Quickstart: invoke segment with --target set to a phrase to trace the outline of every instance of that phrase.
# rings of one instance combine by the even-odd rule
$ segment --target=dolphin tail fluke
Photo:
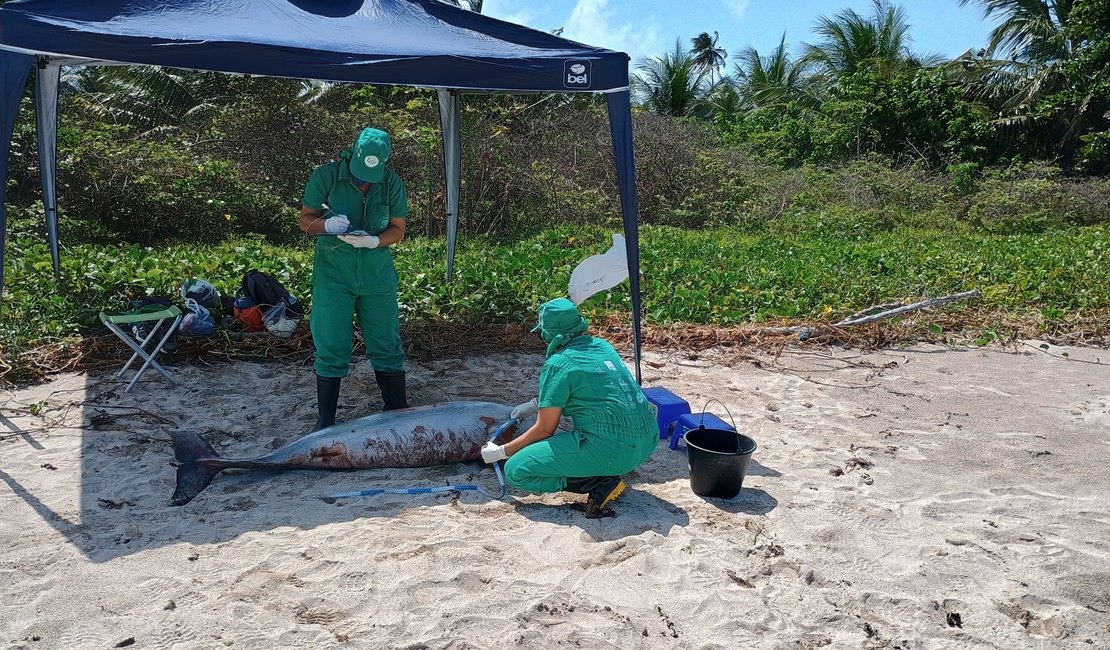
[[[169,432],[172,440],[176,462],[178,466],[176,488],[169,505],[178,506],[185,505],[206,488],[213,479],[223,468],[204,461],[215,461],[221,458],[211,445],[197,434],[189,432]]]

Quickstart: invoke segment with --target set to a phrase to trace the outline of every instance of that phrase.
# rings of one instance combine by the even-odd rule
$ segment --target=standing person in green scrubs
[[[387,132],[368,127],[358,135],[351,149],[341,151],[339,160],[315,168],[307,184],[300,213],[300,228],[309,235],[317,235],[313,269],[313,295],[310,323],[315,349],[319,416],[314,431],[334,425],[341,379],[346,376],[353,351],[353,316],[357,316],[386,410],[407,408],[403,347],[400,336],[397,291],[398,277],[389,247],[403,240],[408,212],[407,193],[403,181],[386,163],[393,149]]]
[[[587,334],[588,323],[571,300],[560,298],[540,306],[538,330],[548,346],[547,359],[540,372],[539,397],[516,407],[511,416],[522,420],[536,414],[536,423],[520,436],[503,446],[490,442],[482,450],[483,459],[490,464],[507,458],[504,476],[514,488],[538,492],[566,491],[587,494],[586,515],[589,519],[613,515],[607,506],[622,494],[626,487],[621,475],[635,469],[651,456],[659,440],[657,422],[642,391],[610,343]],[[562,415],[572,416],[574,430],[555,433]]]

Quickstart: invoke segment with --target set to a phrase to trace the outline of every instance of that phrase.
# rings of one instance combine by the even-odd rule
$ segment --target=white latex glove
[[[489,441],[481,450],[481,454],[483,461],[489,464],[493,464],[499,461],[507,459],[507,455],[503,446],[495,444],[493,441]]]
[[[356,248],[363,248],[370,249],[377,248],[380,242],[379,237],[374,235],[356,235],[342,234],[337,237],[344,242]]]
[[[517,406],[512,410],[510,417],[513,419],[522,420],[538,413],[538,398],[534,398],[531,400]]]
[[[344,215],[336,215],[325,220],[324,225],[326,233],[341,233],[345,232],[349,229],[350,225],[348,218]]]

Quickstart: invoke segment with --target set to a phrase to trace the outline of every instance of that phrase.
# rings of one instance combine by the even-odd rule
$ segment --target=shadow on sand
[[[585,499],[579,495],[567,494],[567,503],[555,505],[551,504],[518,502],[515,506],[517,513],[531,520],[565,526],[576,526],[596,541],[612,541],[641,534],[647,531],[654,531],[665,536],[675,527],[686,527],[689,523],[689,517],[685,511],[673,504],[641,490],[631,489],[612,505],[617,516],[589,520],[582,511],[574,508],[572,504]]]
[[[326,503],[318,498],[335,492],[374,488],[420,487],[474,482],[496,493],[497,483],[488,466],[476,462],[418,469],[384,469],[347,472],[239,470],[223,471],[196,499],[181,508],[167,505],[176,483],[172,447],[159,431],[160,426],[190,428],[189,417],[167,407],[180,404],[182,391],[208,408],[229,409],[227,431],[196,430],[229,456],[249,457],[297,437],[296,429],[314,407],[310,401],[293,413],[275,413],[271,402],[245,399],[224,387],[204,385],[202,370],[182,368],[176,372],[193,375],[177,389],[148,374],[128,397],[122,394],[123,382],[99,377],[86,378],[84,386],[65,389],[83,395],[84,419],[80,435],[79,468],[73,489],[40,491],[29,485],[26,472],[38,467],[38,450],[45,456],[55,450],[47,438],[37,439],[8,419],[2,433],[16,437],[11,443],[29,445],[36,451],[27,468],[0,467],[0,483],[93,562],[103,562],[164,546],[221,544],[245,534],[282,528],[307,529],[366,518],[403,517],[407,511],[430,506],[484,504],[489,499],[475,492],[369,496]],[[674,526],[685,527],[691,522],[687,511],[634,486],[688,479],[689,471],[685,452],[668,450],[663,442],[649,461],[626,477],[634,488],[614,506],[619,516],[592,521],[567,505],[518,503],[515,510],[529,519],[579,527],[596,539],[618,539],[653,530],[666,535]],[[747,490],[731,501],[706,501],[725,511],[763,514],[776,506],[775,500],[761,490]],[[468,399],[504,400],[500,386],[492,385]],[[755,476],[779,476],[778,472],[753,460],[748,473]],[[279,376],[289,372],[285,367],[250,366],[251,372]],[[107,419],[102,409],[112,409]],[[273,386],[285,385],[275,378]]]
[[[758,515],[765,515],[778,506],[778,500],[760,488],[743,488],[737,496],[730,499],[724,499],[705,497],[698,497],[706,503],[726,512],[737,514]]]
[[[56,441],[62,437],[38,436],[7,418],[0,418],[0,435],[13,437],[8,443],[26,445],[36,451],[22,467],[0,465],[0,489],[15,498],[4,502],[14,507],[27,506],[92,562],[105,562],[151,549],[177,545],[223,543],[249,533],[288,527],[303,530],[366,518],[401,517],[407,510],[458,503],[463,506],[488,503],[489,499],[473,491],[410,495],[382,495],[347,499],[328,505],[320,497],[336,492],[385,487],[404,488],[475,483],[496,494],[498,486],[492,470],[479,462],[417,469],[383,469],[342,472],[299,470],[228,470],[220,473],[202,493],[184,507],[169,506],[176,479],[172,446],[157,429],[162,425],[188,428],[188,421],[166,421],[167,412],[158,407],[175,391],[193,391],[168,386],[147,374],[130,396],[122,396],[122,382],[85,377],[83,387],[66,389],[80,394],[96,386],[97,393],[87,395],[79,447],[66,459],[76,464],[76,475],[65,486],[29,480],[43,459],[58,460]],[[268,405],[232,396],[227,402],[248,404],[237,418],[252,422],[237,433],[196,430],[234,457],[267,452],[282,439],[294,440],[299,422],[282,423],[279,416],[265,413]],[[91,425],[106,406],[130,414],[102,425]]]
[[[438,468],[403,470],[364,470],[351,472],[239,470],[222,472],[207,490],[185,506],[177,507],[167,505],[173,477],[164,480],[168,489],[156,501],[118,493],[102,494],[82,489],[80,516],[70,515],[71,509],[54,509],[0,468],[0,482],[93,562],[104,562],[153,548],[181,544],[209,545],[230,541],[246,533],[288,527],[305,530],[336,523],[368,518],[394,518],[411,509],[448,505],[455,501],[463,505],[487,503],[489,499],[472,491],[413,495],[381,495],[344,499],[328,504],[321,498],[331,492],[364,489],[370,487],[404,487],[441,485],[467,478],[468,463]],[[486,471],[475,479],[489,491],[498,492],[492,472]]]

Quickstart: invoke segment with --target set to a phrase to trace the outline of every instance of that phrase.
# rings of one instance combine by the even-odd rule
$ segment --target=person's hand
[[[325,232],[334,234],[346,232],[350,228],[350,223],[348,219],[345,215],[336,215],[325,220],[324,224]]]
[[[495,444],[493,441],[489,441],[481,450],[481,454],[483,461],[489,464],[493,464],[499,461],[508,459],[504,446]]]
[[[338,238],[344,242],[356,248],[360,248],[373,249],[379,246],[380,241],[378,236],[367,234],[360,235],[346,234],[341,234]]]
[[[513,419],[521,420],[531,416],[537,414],[538,410],[538,398],[534,398],[531,400],[517,406],[512,410],[510,417]]]

